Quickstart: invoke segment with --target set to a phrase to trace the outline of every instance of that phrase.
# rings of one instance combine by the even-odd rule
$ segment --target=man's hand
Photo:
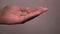
[[[5,7],[4,7],[2,11],[2,13],[0,17],[0,23],[13,24],[18,23],[22,23],[22,22],[31,18],[35,16],[43,13],[47,11],[49,9],[42,7],[38,7],[33,9],[28,7],[24,7],[26,8],[14,5],[9,5]]]

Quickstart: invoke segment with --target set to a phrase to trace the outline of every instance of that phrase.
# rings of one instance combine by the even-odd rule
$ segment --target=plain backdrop
[[[20,6],[29,7],[35,8],[35,7],[39,6],[43,6],[48,8],[49,9],[48,12],[46,12],[40,15],[34,19],[33,19],[29,21],[24,24],[10,25],[1,25],[0,23],[0,34],[60,34],[60,0],[0,0],[0,8],[2,8],[7,5],[11,4],[15,4]]]

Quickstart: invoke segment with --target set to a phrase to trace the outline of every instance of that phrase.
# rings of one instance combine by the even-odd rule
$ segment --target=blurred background
[[[49,9],[48,12],[46,12],[40,15],[34,19],[31,20],[23,24],[11,25],[1,25],[0,23],[0,34],[60,34],[60,0],[0,0],[0,8],[2,8],[7,5],[14,4],[21,6],[27,7],[31,7],[34,8],[38,6],[43,6],[48,8]]]

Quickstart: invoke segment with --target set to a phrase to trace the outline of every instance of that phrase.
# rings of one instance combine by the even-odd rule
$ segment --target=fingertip
[[[40,6],[41,7],[37,7],[37,9],[43,9],[43,11],[47,11],[48,9],[48,8]]]
[[[43,8],[44,11],[48,11],[48,8]]]

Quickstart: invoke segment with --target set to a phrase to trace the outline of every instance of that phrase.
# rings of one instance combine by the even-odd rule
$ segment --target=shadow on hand
[[[22,22],[18,22],[13,24],[1,23],[0,24],[3,25],[11,25],[22,24],[26,23],[26,22],[31,20],[40,15],[36,15],[36,16],[31,17]]]

